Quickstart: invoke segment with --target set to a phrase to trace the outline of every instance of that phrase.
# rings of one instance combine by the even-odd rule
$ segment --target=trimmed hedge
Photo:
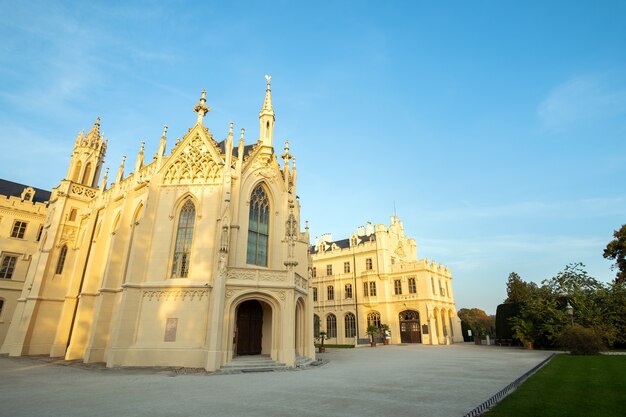
[[[561,332],[557,339],[558,346],[566,350],[569,350],[571,354],[578,355],[592,355],[597,354],[604,349],[601,338],[595,333],[593,329],[584,327],[578,324],[574,324],[567,327]]]

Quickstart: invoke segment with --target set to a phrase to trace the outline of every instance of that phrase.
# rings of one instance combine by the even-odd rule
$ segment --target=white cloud
[[[626,89],[612,89],[604,77],[595,76],[573,78],[553,89],[538,106],[537,113],[543,128],[549,131],[558,131],[573,127],[582,122],[599,120],[616,116],[626,113]]]

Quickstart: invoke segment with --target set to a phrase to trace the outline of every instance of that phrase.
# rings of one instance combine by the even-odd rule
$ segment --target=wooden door
[[[419,313],[411,310],[407,310],[400,313],[399,318],[401,341],[403,343],[421,343],[421,331],[420,326]]]
[[[239,307],[237,315],[237,355],[254,355],[261,354],[262,348],[262,335],[263,313],[261,304],[255,300],[243,302]]]

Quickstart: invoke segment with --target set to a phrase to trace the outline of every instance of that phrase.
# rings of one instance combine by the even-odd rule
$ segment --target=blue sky
[[[64,177],[76,134],[102,116],[101,129],[109,139],[106,165],[115,171],[125,153],[132,165],[142,139],[149,155],[156,151],[163,124],[169,124],[169,147],[196,122],[192,111],[202,89],[207,88],[207,103],[212,109],[204,121],[219,141],[227,135],[229,121],[246,128],[248,144],[258,138],[258,116],[265,88],[264,74],[271,74],[276,121],[275,145],[279,149],[287,137],[297,159],[302,216],[310,222],[312,237],[328,232],[341,239],[366,222],[387,223],[395,207],[408,235],[417,238],[419,256],[434,259],[452,268],[457,307],[481,307],[491,314],[505,296],[505,281],[511,270],[536,283],[553,276],[569,262],[584,262],[590,274],[605,282],[614,278],[609,261],[602,259],[602,249],[626,219],[626,2],[519,2],[493,1],[457,2],[269,2],[3,2],[0,10],[0,177],[50,189]]]

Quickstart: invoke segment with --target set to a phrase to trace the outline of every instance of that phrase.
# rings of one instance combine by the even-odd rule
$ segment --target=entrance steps
[[[259,372],[266,372],[283,371],[291,368],[282,363],[272,360],[269,355],[247,355],[245,356],[240,356],[233,358],[233,360],[223,365],[220,369],[220,373],[236,373]]]

